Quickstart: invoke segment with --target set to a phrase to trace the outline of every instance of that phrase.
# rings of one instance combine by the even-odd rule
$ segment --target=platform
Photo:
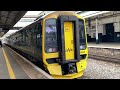
[[[0,47],[0,79],[30,79],[30,77],[26,74],[22,68],[17,62],[15,58],[12,54],[13,54],[5,45],[4,47]]]
[[[4,45],[3,47],[0,47],[0,79],[53,79],[53,77],[52,77],[44,71],[38,67],[22,56],[21,55],[17,53],[13,50],[7,46]]]

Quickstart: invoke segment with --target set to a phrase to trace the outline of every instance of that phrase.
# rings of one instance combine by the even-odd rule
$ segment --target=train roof
[[[46,18],[53,16],[58,17],[60,15],[75,15],[76,17],[76,14],[72,11],[58,11],[51,13],[43,17]]]

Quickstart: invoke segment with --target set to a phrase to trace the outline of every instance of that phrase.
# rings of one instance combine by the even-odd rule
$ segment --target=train
[[[87,65],[88,52],[88,48],[86,30],[85,19],[79,15],[71,11],[58,11],[45,15],[39,18],[29,25],[20,29],[20,30],[11,35],[7,37],[8,42],[6,45],[10,47],[15,50],[22,55],[28,58],[29,61],[35,62],[41,66],[41,68],[51,75],[53,78],[58,79],[75,79],[80,77],[83,76],[85,70]]]

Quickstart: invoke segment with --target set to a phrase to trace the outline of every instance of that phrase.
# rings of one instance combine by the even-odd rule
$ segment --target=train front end
[[[43,24],[44,28],[43,29],[43,33],[44,37],[42,41],[43,47],[42,49],[43,53],[43,61],[47,70],[51,76],[52,75],[54,78],[59,79],[71,79],[80,77],[83,75],[84,71],[86,68],[86,61],[88,57],[88,53],[87,42],[85,25],[85,21],[84,19],[77,15],[71,14],[67,14],[63,13],[65,14],[59,14],[55,15],[55,14],[50,15],[45,18]]]

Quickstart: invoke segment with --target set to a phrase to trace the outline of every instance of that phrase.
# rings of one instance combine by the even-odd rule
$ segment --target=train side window
[[[37,46],[38,49],[39,47],[42,51],[42,28],[41,23],[37,23],[37,28],[36,35],[37,33],[36,37],[37,35],[37,42],[36,40]]]
[[[29,46],[30,44],[30,38],[31,34],[30,36],[31,32],[30,34],[30,30],[31,29],[27,28],[26,33],[26,45]]]

